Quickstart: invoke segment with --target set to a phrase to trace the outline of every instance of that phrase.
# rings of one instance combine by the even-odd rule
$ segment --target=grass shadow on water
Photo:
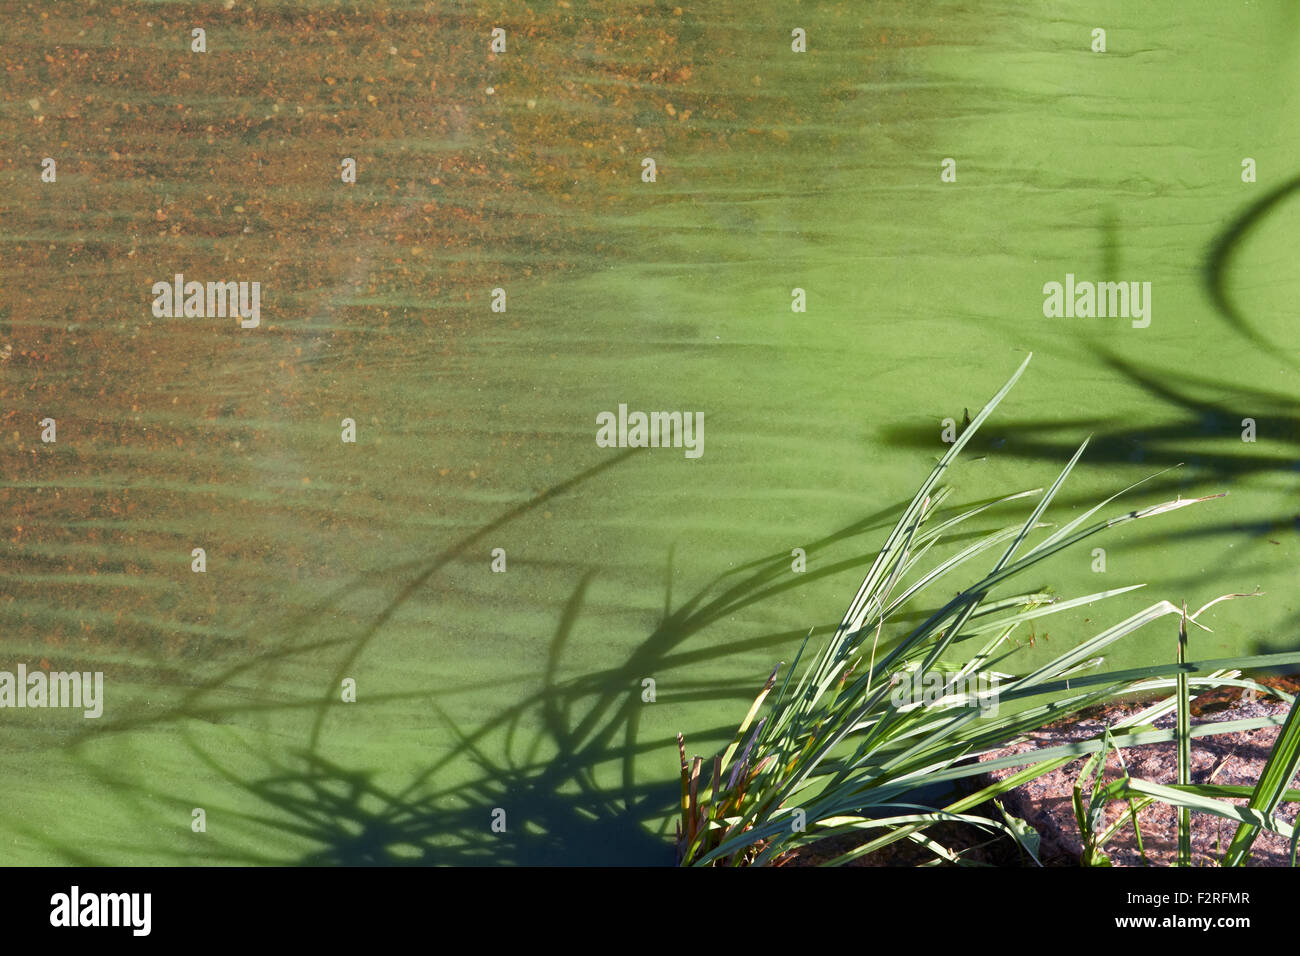
[[[972,444],[970,453],[1032,461],[1058,460],[1075,452],[1079,430],[1094,430],[1084,459],[1091,466],[1140,466],[1148,473],[1165,471],[1143,484],[1143,491],[1158,497],[1191,496],[1229,490],[1239,483],[1292,475],[1300,482],[1300,418],[1293,395],[1234,383],[1230,388],[1235,397],[1231,404],[1208,396],[1225,389],[1221,383],[1181,370],[1164,373],[1140,366],[1099,347],[1093,347],[1097,361],[1147,394],[1153,414],[1147,423],[1136,423],[1129,417],[1076,419],[1046,423],[1008,419]],[[1267,531],[1280,524],[1300,523],[1300,514],[1288,508],[1256,528],[1245,528],[1240,521],[1199,521],[1195,528],[1174,535],[1203,537]],[[882,438],[893,446],[933,451],[936,441],[932,426],[899,426],[883,429]],[[1260,443],[1242,442],[1242,419],[1253,418],[1259,430]],[[1089,503],[1088,492],[1058,496],[1058,502],[1072,509]]]
[[[673,863],[673,847],[667,831],[676,805],[675,748],[671,735],[645,740],[640,679],[676,673],[663,702],[734,701],[739,711],[752,697],[756,675],[743,673],[734,680],[689,680],[691,666],[761,649],[780,657],[803,637],[804,631],[776,631],[722,644],[686,646],[719,621],[799,587],[862,567],[875,553],[819,561],[807,573],[791,575],[788,552],[763,557],[719,575],[675,609],[667,587],[663,618],[619,666],[561,680],[561,662],[596,571],[586,571],[573,589],[554,628],[540,685],[468,731],[440,712],[432,692],[367,696],[363,702],[342,705],[331,680],[322,699],[228,705],[207,700],[237,676],[305,654],[334,653],[346,673],[396,611],[441,569],[492,530],[626,458],[627,454],[550,488],[418,565],[401,565],[407,576],[386,608],[350,639],[312,640],[310,619],[286,621],[280,644],[200,685],[164,714],[135,714],[96,731],[132,741],[131,732],[179,728],[191,765],[204,772],[210,799],[199,799],[188,782],[151,779],[137,763],[96,759],[88,732],[67,746],[104,797],[117,802],[140,835],[161,827],[159,806],[174,824],[176,809],[204,805],[215,825],[196,840],[194,852],[176,850],[174,838],[159,838],[150,854],[163,860],[268,865],[596,865]],[[376,708],[415,697],[428,701],[433,734],[446,727],[444,752],[394,787],[370,767],[347,766],[322,752],[320,730],[334,707]],[[257,735],[251,745],[226,725],[249,714],[299,711],[311,724],[302,746],[278,746],[271,735]],[[115,846],[69,845],[11,817],[9,825],[60,858],[83,865],[114,863]],[[803,546],[811,558],[880,526],[897,514],[901,502]],[[731,719],[709,728],[687,727],[697,743],[730,735]],[[492,832],[492,813],[497,807],[507,811],[505,832]],[[320,604],[320,614],[358,585],[356,581]],[[638,764],[649,755],[664,760],[649,772]]]

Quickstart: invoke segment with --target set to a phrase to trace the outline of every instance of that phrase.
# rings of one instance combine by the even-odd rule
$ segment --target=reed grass
[[[680,735],[681,819],[678,824],[678,860],[685,865],[763,865],[785,860],[791,851],[826,838],[853,835],[857,845],[827,862],[838,865],[906,839],[924,847],[939,861],[964,862],[960,855],[928,834],[941,822],[967,823],[1012,838],[1033,854],[1027,826],[1003,812],[1001,820],[971,812],[1025,782],[1087,754],[1104,755],[1109,748],[1167,741],[1191,732],[1151,730],[1150,721],[1176,704],[1188,688],[1243,684],[1235,667],[1241,661],[1173,662],[1109,674],[1102,669],[1106,647],[1171,614],[1186,620],[1186,610],[1162,600],[1089,637],[1032,672],[1017,676],[994,671],[1010,653],[1011,634],[1023,624],[1135,590],[1138,584],[1065,599],[1045,588],[995,597],[994,592],[1046,559],[1102,532],[1221,497],[1175,499],[1097,519],[1097,514],[1125,493],[1119,492],[1056,529],[1041,519],[1088,446],[1084,440],[1050,488],[1015,493],[940,520],[940,506],[951,492],[938,481],[1025,371],[1028,358],[960,434],[919,489],[888,536],[835,633],[813,650],[811,630],[778,686],[781,664],[773,670],[724,752],[708,761],[688,758]],[[984,761],[975,760],[1044,726],[1112,698],[1172,690],[1177,692],[1095,739]],[[1026,520],[983,534],[943,560],[924,561],[940,543],[955,544],[953,531],[992,509],[1037,497]],[[902,624],[900,612],[986,555],[998,555],[989,572],[970,580],[914,628]],[[920,786],[964,782],[991,769],[1021,767],[1007,778],[937,807],[919,804],[913,794]],[[891,692],[902,682],[940,687],[939,697],[917,705],[897,706]],[[967,689],[972,678],[987,681],[1000,679],[996,714]],[[1274,722],[1264,718],[1195,729],[1198,734],[1265,726]],[[1248,659],[1257,665],[1300,662],[1299,652]],[[1259,805],[1239,819],[1262,821],[1273,790],[1259,793]],[[1029,539],[1041,529],[1051,529],[1034,545]],[[1270,784],[1286,771],[1280,765]]]

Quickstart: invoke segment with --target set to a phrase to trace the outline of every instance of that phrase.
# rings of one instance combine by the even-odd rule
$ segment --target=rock
[[[1072,793],[1086,758],[1081,758],[1021,786],[1002,798],[1006,811],[1029,822],[1041,834],[1044,862],[1077,862],[1084,850],[1073,810]],[[1255,786],[1281,727],[1272,727],[1192,739],[1192,783]],[[1025,742],[985,755],[982,760],[1094,738],[1109,724],[1140,709],[1136,704],[1114,704],[1072,723],[1067,721],[1035,733]],[[1139,812],[1142,842],[1149,865],[1172,866],[1177,856],[1177,809],[1158,801]],[[1222,691],[1200,697],[1193,705],[1192,725],[1265,716],[1285,717],[1290,705],[1271,697],[1250,701],[1240,697],[1225,707]],[[1130,776],[1165,785],[1177,783],[1176,744],[1170,743],[1123,748],[1122,755]],[[1192,812],[1192,866],[1217,865],[1236,831],[1236,823],[1214,815]],[[1289,866],[1289,842],[1275,833],[1259,832],[1247,866]],[[1131,822],[1114,835],[1102,848],[1115,866],[1143,866]],[[1127,802],[1116,800],[1107,805],[1104,818],[1108,827],[1126,811]],[[1122,776],[1120,761],[1113,751],[1108,759],[1104,779],[1107,783]],[[1294,824],[1296,817],[1296,804],[1282,803],[1277,816]],[[1005,779],[1019,768],[987,773],[989,781]],[[1155,723],[1159,729],[1173,728],[1176,718],[1172,713]],[[1208,701],[1217,706],[1210,719]],[[1084,791],[1085,801],[1091,790],[1090,782]],[[1246,799],[1232,801],[1244,805]]]

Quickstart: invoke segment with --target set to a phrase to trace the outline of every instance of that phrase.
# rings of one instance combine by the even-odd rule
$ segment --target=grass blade
[[[1181,668],[1186,662],[1187,628],[1187,609],[1184,601],[1179,627],[1177,655],[1177,663],[1181,666],[1177,676],[1177,767],[1178,785],[1185,787],[1190,785],[1191,750],[1190,695],[1187,674]],[[1184,867],[1191,865],[1191,810],[1184,805],[1178,808],[1177,830],[1178,840],[1177,865]]]
[[[1248,805],[1251,809],[1271,817],[1284,796],[1300,762],[1300,702],[1298,699],[1292,706]],[[1258,826],[1244,821],[1238,828],[1228,848],[1224,866],[1243,866],[1257,835]]]

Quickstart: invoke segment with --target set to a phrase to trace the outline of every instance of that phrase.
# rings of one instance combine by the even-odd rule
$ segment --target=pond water
[[[1092,443],[1048,518],[1059,521],[1149,474],[1129,506],[1227,491],[1229,496],[1107,535],[1104,574],[1087,547],[1042,565],[1042,580],[1067,595],[1145,581],[1147,588],[1050,624],[1023,667],[1160,598],[1197,606],[1226,591],[1266,594],[1216,607],[1190,648],[1195,659],[1295,648],[1300,439],[1294,330],[1297,49],[1294,5],[1060,3],[1049,17],[1013,3],[661,3],[555,4],[259,4],[195,22],[188,6],[159,2],[52,15],[9,5],[0,331],[5,533],[2,664],[105,672],[106,714],[97,722],[56,710],[2,712],[5,862],[670,863],[679,730],[692,752],[711,753],[809,628],[833,629],[894,516],[943,451],[941,423],[982,405],[1032,350],[1031,367],[951,476],[961,502],[1050,483],[1084,437]],[[152,285],[180,273],[195,281],[261,281],[261,321],[154,318]],[[702,454],[598,447],[597,415],[628,410],[703,412]],[[1148,319],[1045,316],[1046,282],[1150,282]],[[1176,634],[1167,627],[1129,637],[1107,661],[1117,669],[1172,658]],[[189,50],[193,26],[207,28],[207,53]],[[809,572],[790,573],[791,549],[803,547]],[[39,181],[43,157],[57,159],[57,182]],[[492,28],[506,29],[506,52],[490,54]],[[341,181],[342,158],[357,160],[357,183]]]

